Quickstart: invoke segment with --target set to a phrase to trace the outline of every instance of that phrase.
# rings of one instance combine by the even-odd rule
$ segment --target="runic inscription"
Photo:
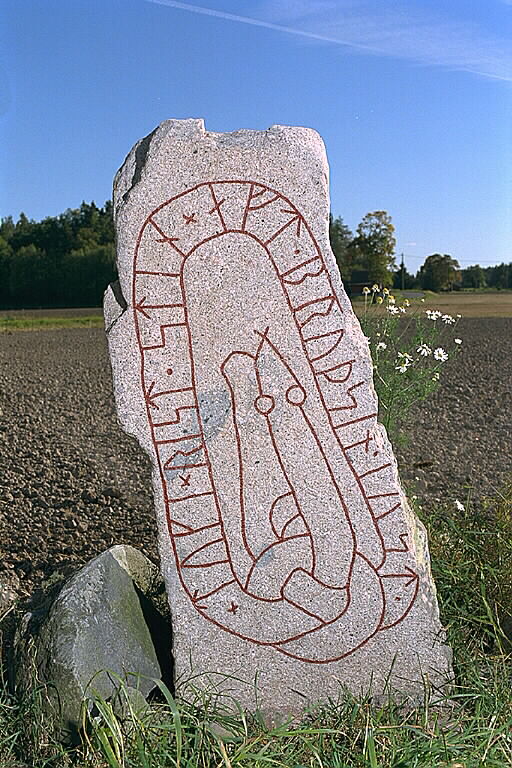
[[[118,415],[125,430],[136,438],[151,458],[159,552],[172,616],[172,652],[177,687],[182,689],[191,677],[198,686],[214,685],[244,706],[278,718],[299,714],[307,704],[339,696],[340,686],[377,696],[392,690],[412,701],[423,700],[425,676],[437,688],[450,676],[450,650],[444,646],[424,529],[409,508],[399,482],[396,461],[382,425],[378,424],[370,351],[337,272],[328,237],[328,166],[321,138],[311,129],[275,126],[265,131],[207,132],[201,120],[168,120],[132,149],[113,183],[119,282],[105,294],[105,315]]]
[[[236,636],[305,662],[326,663],[344,658],[405,619],[417,598],[419,578],[392,466],[375,429],[374,400],[360,395],[369,388],[369,363],[358,360],[346,338],[346,319],[311,227],[292,200],[256,180],[204,180],[161,204],[142,223],[133,258],[132,304],[140,359],[140,381],[166,509],[169,534],[180,582],[196,611],[207,621]],[[218,272],[218,302],[209,301],[206,313],[198,294],[203,271]]]

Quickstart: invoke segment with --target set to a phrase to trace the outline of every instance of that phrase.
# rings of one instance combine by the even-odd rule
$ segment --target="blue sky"
[[[330,165],[332,210],[354,230],[366,212],[385,208],[394,220],[398,244],[409,270],[414,272],[431,252],[451,253],[462,264],[512,262],[512,0],[203,0],[184,3],[162,0],[3,0],[0,11],[0,216],[25,214],[38,219],[94,199],[100,205],[111,195],[112,177],[133,144],[166,118],[204,117],[208,130],[264,129],[273,124],[304,125],[317,129],[326,143]]]

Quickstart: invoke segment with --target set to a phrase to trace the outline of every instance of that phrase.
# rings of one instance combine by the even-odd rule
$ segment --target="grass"
[[[497,291],[467,292],[457,291],[437,294],[426,290],[424,294],[425,301],[421,306],[425,308],[438,309],[444,313],[455,315],[460,314],[464,317],[478,318],[489,317],[512,317],[512,291]],[[353,297],[352,302],[356,313],[359,317],[364,311],[364,299],[362,295]],[[402,291],[392,289],[392,293],[398,301]],[[418,303],[418,299],[410,298],[411,302],[414,306]]]
[[[340,697],[309,712],[302,722],[269,728],[256,716],[250,716],[218,699],[213,688],[208,693],[189,686],[186,697],[176,700],[162,683],[159,697],[141,713],[134,710],[128,698],[122,716],[109,702],[97,701],[94,715],[83,715],[86,725],[84,743],[72,753],[57,745],[41,715],[42,689],[35,688],[31,695],[19,701],[4,686],[0,693],[0,768],[66,768],[216,768],[314,768],[504,768],[512,765],[512,665],[511,646],[505,630],[512,621],[512,485],[476,511],[467,503],[467,512],[453,508],[432,511],[425,521],[429,530],[433,572],[437,585],[442,617],[454,655],[455,682],[448,699],[426,689],[424,706],[405,712],[390,698],[385,704],[375,708],[369,698],[356,699],[340,692]]]
[[[104,321],[102,317],[98,315],[58,316],[54,315],[50,316],[44,316],[19,313],[21,314],[4,315],[0,316],[0,331],[31,331],[52,330],[66,328],[91,327],[104,327]]]
[[[0,311],[0,331],[54,330],[60,328],[103,327],[103,322],[101,309],[66,308],[68,309],[26,310]],[[443,293],[437,294],[427,291],[424,292],[425,302],[421,304],[421,308],[437,309],[453,315],[460,314],[464,317],[512,317],[512,291],[481,291]],[[361,316],[364,310],[363,296],[355,296],[352,301],[356,315]],[[401,294],[400,290],[392,290],[398,301]],[[420,303],[418,299],[410,299],[413,306]]]

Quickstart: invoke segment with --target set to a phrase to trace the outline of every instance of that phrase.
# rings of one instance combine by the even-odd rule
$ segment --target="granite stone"
[[[412,513],[400,485],[395,458],[382,426],[378,424],[369,348],[342,285],[328,239],[328,168],[323,142],[314,130],[276,125],[265,131],[207,132],[201,120],[168,120],[133,148],[115,179],[114,194],[119,284],[105,293],[105,313],[118,416],[125,430],[135,436],[151,458],[160,555],[173,619],[173,652],[178,687],[191,677],[223,687],[247,707],[258,706],[271,717],[286,716],[348,688],[355,694],[391,690],[411,701],[422,698],[425,680],[439,687],[451,676],[450,650],[444,645],[424,528]]]

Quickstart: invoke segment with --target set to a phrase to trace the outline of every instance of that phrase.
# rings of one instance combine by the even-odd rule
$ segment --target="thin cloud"
[[[370,50],[367,46],[355,44],[335,37],[294,28],[284,25],[221,11],[172,0],[147,0],[150,2],[179,9],[226,20],[270,29],[276,31],[282,32],[324,42],[339,44]]]
[[[288,34],[311,40],[344,46],[358,52],[404,59],[425,65],[467,72],[488,78],[512,82],[512,56],[507,42],[495,36],[485,34],[476,26],[463,21],[455,23],[414,10],[409,4],[401,11],[387,9],[381,2],[375,5],[354,0],[347,0],[341,8],[339,0],[325,0],[313,3],[299,0],[272,0],[258,6],[265,19],[239,15],[175,0],[146,0],[153,3],[185,11]],[[502,0],[511,5],[512,0]],[[287,23],[281,23],[284,17]]]

